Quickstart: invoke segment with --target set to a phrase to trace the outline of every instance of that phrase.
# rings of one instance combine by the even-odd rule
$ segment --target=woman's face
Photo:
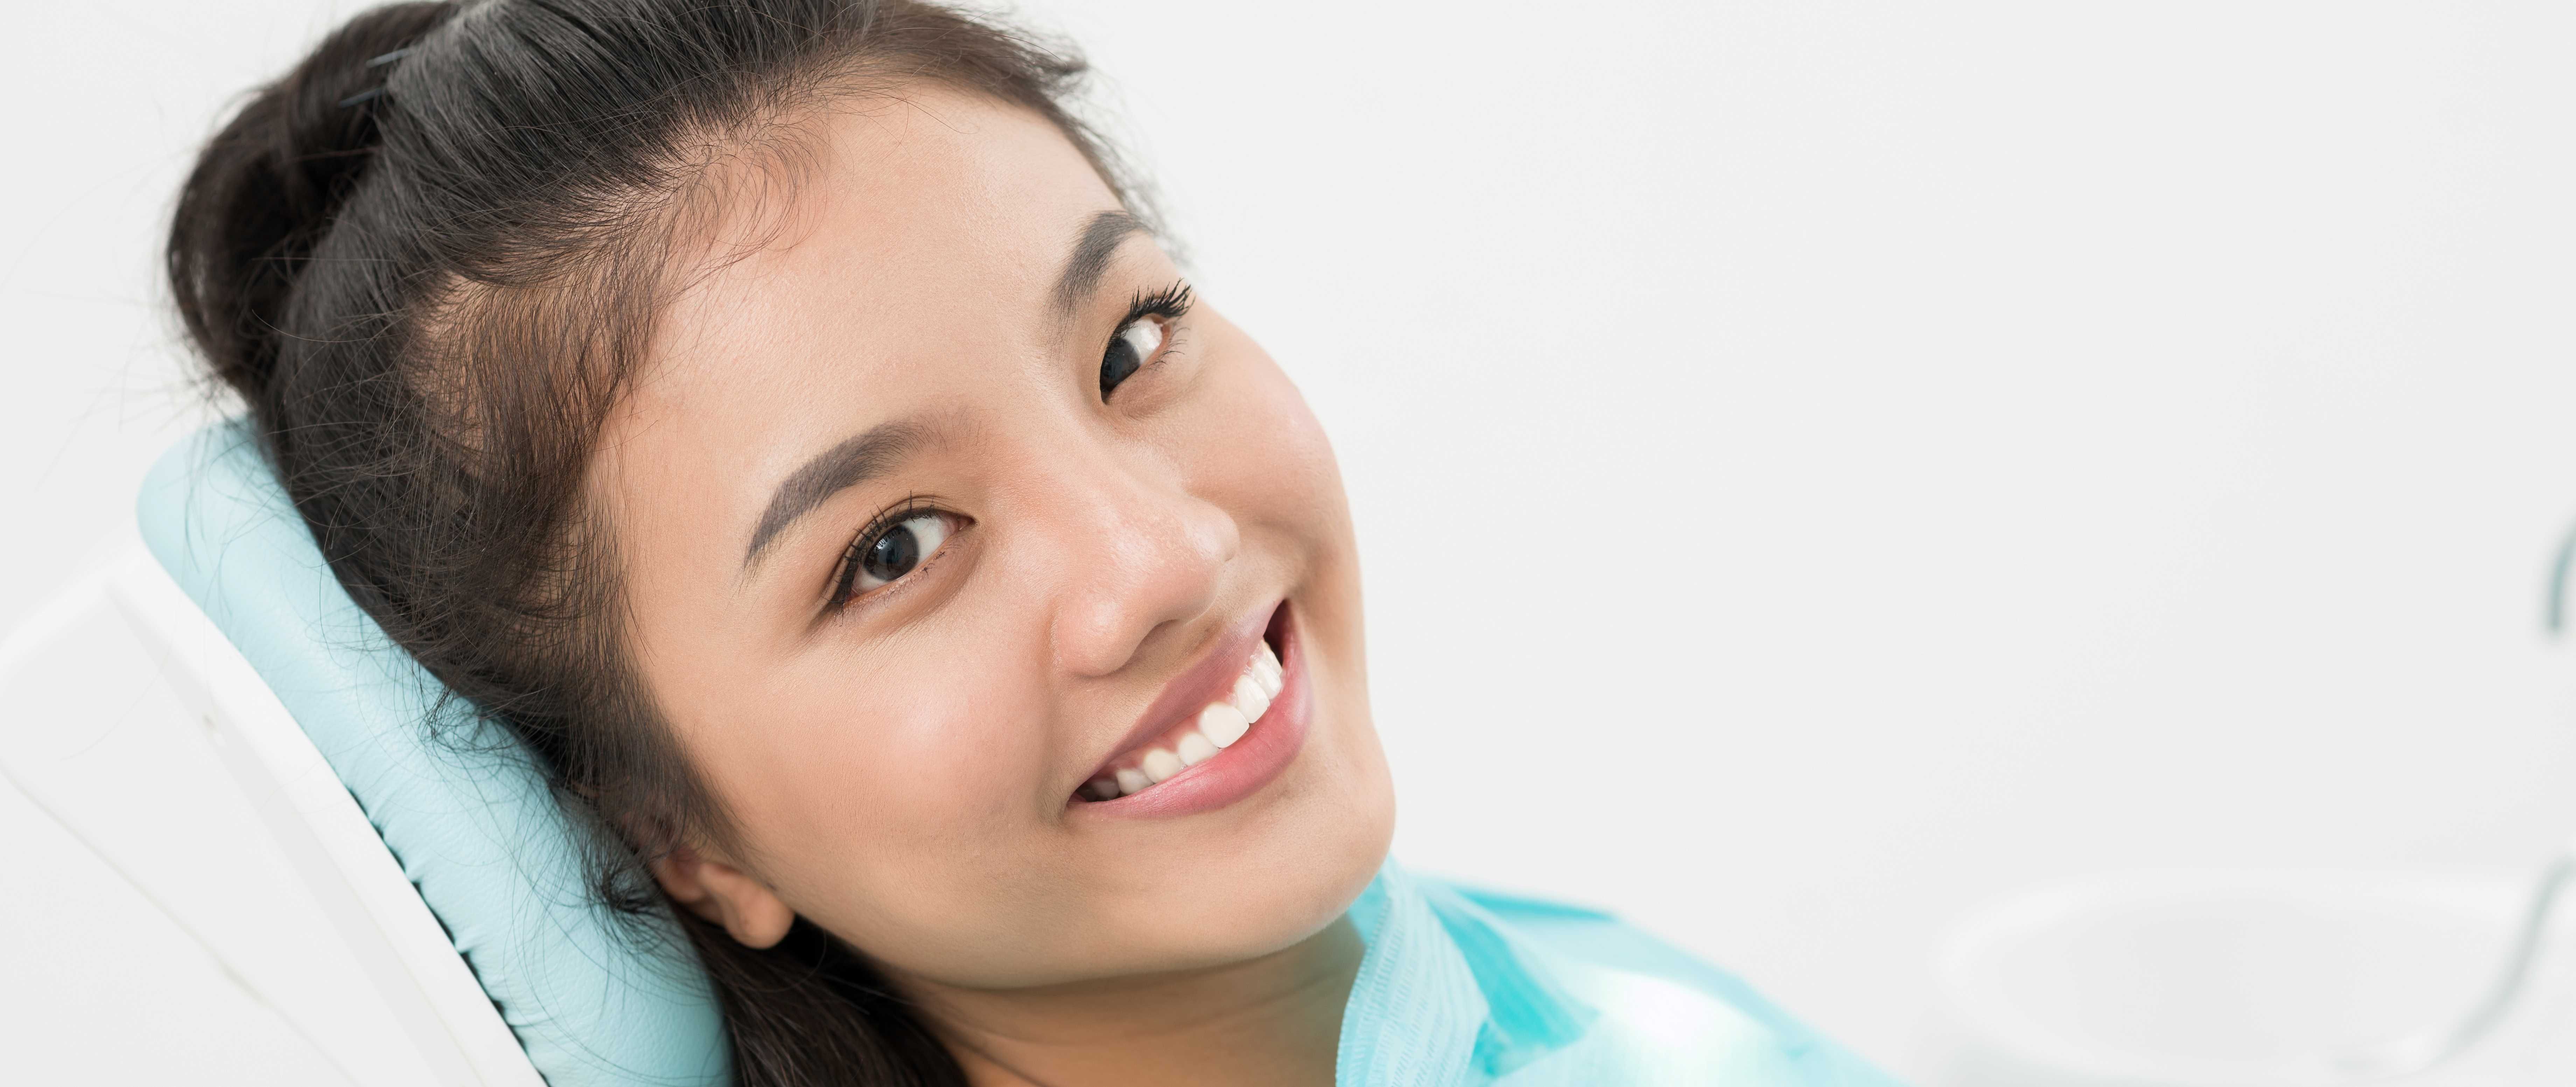
[[[961,987],[1015,987],[1229,963],[1283,949],[1328,925],[1374,874],[1392,830],[1392,792],[1367,709],[1357,571],[1347,506],[1327,441],[1293,384],[1262,350],[1203,299],[1183,299],[1180,273],[1064,136],[1038,117],[961,93],[919,87],[899,100],[847,107],[823,120],[809,159],[737,186],[703,269],[663,317],[652,358],[609,426],[593,482],[615,526],[639,668],[686,754],[734,820],[738,840],[697,846],[721,880],[665,863],[664,883],[752,943],[774,941],[789,908],[900,972]]]

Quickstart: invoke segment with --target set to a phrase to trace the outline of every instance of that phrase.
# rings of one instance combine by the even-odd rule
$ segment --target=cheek
[[[778,673],[720,729],[702,730],[696,748],[749,845],[790,903],[838,897],[885,883],[886,872],[919,876],[924,857],[960,856],[960,849],[1004,839],[1025,827],[1045,763],[1040,695],[1016,680],[1029,670],[959,652],[974,639],[945,640],[939,649],[879,646],[840,660],[810,660]],[[955,682],[963,675],[986,677],[976,684]]]
[[[1215,397],[1205,425],[1192,429],[1193,447],[1182,461],[1195,467],[1199,492],[1233,507],[1238,516],[1305,542],[1309,547],[1339,545],[1347,534],[1347,506],[1333,452],[1318,420],[1294,384],[1259,348],[1244,341],[1241,348],[1248,357],[1222,396]]]

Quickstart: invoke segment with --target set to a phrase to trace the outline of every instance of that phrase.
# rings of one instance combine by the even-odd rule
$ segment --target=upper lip
[[[1246,616],[1218,635],[1197,661],[1177,675],[1086,778],[1086,782],[1109,774],[1109,764],[1191,719],[1211,703],[1226,697],[1248,664],[1277,609],[1276,604]]]

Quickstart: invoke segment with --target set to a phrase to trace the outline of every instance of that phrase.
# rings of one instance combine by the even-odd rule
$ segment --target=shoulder
[[[1419,877],[1426,895],[1481,913],[1519,942],[1551,958],[1614,977],[1668,983],[1712,998],[1768,1034],[1793,1082],[1838,1087],[1898,1087],[1898,1081],[1796,1019],[1737,976],[1600,909],[1428,877]]]

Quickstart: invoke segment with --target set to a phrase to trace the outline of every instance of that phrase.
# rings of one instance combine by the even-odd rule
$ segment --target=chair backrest
[[[440,686],[392,643],[340,588],[246,429],[238,423],[215,426],[180,443],[150,473],[138,503],[143,541],[169,579],[125,577],[116,592],[180,694],[199,706],[234,772],[442,1083],[589,1085],[724,1084],[730,1076],[720,1019],[702,972],[667,917],[642,929],[595,903],[582,862],[585,829],[568,821],[520,746],[500,730],[441,704]]]

